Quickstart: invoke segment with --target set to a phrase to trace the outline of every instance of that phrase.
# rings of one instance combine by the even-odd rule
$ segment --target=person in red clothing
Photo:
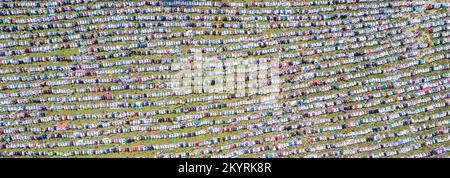
[[[66,128],[67,126],[68,128],[68,124],[66,123],[57,123],[56,125],[57,129],[62,130]]]

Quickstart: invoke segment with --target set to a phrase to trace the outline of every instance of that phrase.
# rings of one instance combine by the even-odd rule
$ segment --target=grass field
[[[282,157],[447,157],[450,144],[450,101],[449,24],[449,1],[387,1],[345,2],[331,0],[321,1],[294,1],[272,2],[247,1],[202,1],[198,2],[168,1],[150,3],[105,1],[67,4],[27,2],[0,2],[0,157],[162,157],[166,158],[191,157],[253,157],[257,158]]]

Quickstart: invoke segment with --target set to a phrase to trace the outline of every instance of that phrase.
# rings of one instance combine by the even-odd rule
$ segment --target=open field
[[[240,157],[272,158],[277,157],[354,157],[448,157],[450,148],[450,69],[449,38],[450,20],[449,1],[319,0],[270,2],[262,1],[93,1],[18,2],[0,2],[0,157],[157,157],[167,158],[196,157],[217,158]]]

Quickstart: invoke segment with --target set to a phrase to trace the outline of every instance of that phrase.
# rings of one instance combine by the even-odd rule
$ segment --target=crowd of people
[[[133,152],[148,156],[173,158],[188,157],[238,157],[247,155],[267,158],[278,157],[428,157],[446,155],[449,149],[442,145],[449,141],[450,88],[449,39],[449,4],[423,1],[345,0],[322,0],[303,2],[146,1],[138,2],[121,2],[86,0],[61,1],[48,2],[0,2],[0,157],[16,157],[20,156],[43,157],[49,156],[66,157]]]

